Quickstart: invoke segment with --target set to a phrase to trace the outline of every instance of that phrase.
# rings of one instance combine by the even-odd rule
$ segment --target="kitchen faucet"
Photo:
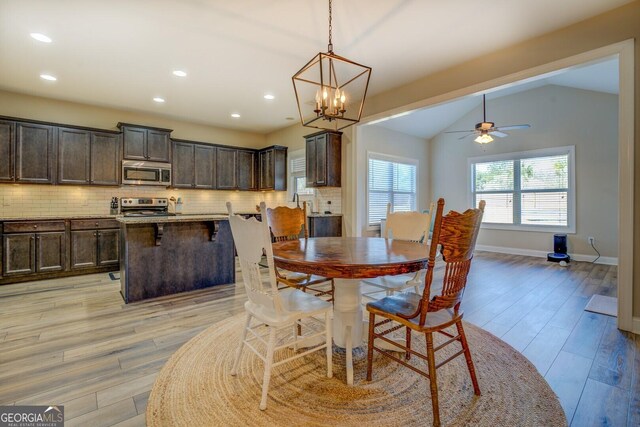
[[[297,202],[296,206],[298,207],[296,208],[300,208],[299,195],[296,191],[293,196],[293,198],[292,202]]]

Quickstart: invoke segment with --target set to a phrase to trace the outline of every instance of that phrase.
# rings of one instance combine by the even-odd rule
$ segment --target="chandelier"
[[[361,117],[372,68],[357,63],[333,53],[332,34],[332,0],[329,0],[329,32],[328,51],[318,53],[292,77],[296,100],[302,125],[321,129],[340,130],[359,122]]]

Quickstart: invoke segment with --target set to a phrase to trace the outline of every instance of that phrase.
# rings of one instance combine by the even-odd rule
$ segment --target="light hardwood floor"
[[[64,404],[68,426],[143,426],[147,399],[156,376],[165,362],[182,344],[213,323],[243,311],[245,296],[242,285],[229,285],[125,306],[119,294],[119,282],[110,280],[107,274],[94,275],[4,286],[0,287],[0,404]],[[477,252],[464,301],[465,319],[499,336],[527,357],[545,377],[559,397],[569,421],[574,426],[604,425],[623,426],[640,426],[640,338],[616,330],[614,318],[582,311],[592,294],[616,295],[616,267],[573,262],[567,269],[541,259]]]

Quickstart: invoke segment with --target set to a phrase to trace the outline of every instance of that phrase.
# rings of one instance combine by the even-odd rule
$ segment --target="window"
[[[570,146],[477,158],[469,159],[471,174],[471,193],[473,205],[477,206],[480,200],[485,200],[486,206],[482,224],[495,228],[575,232],[574,147]]]
[[[368,157],[368,226],[379,225],[381,219],[386,218],[387,204],[391,202],[393,211],[411,211],[416,209],[417,161],[413,160],[370,153]]]
[[[314,195],[314,188],[306,188],[306,161],[303,153],[301,156],[296,156],[292,155],[290,161],[290,174],[292,182],[291,188],[300,195]]]

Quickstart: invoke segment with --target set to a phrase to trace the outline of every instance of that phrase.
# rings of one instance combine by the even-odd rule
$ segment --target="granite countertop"
[[[40,216],[18,217],[1,217],[0,222],[13,221],[35,221],[58,220],[71,220],[78,219],[76,220],[89,219],[115,219],[118,217],[115,215],[72,215],[62,216],[58,215],[56,216]]]
[[[118,216],[116,221],[126,224],[152,224],[163,223],[186,222],[218,221],[228,220],[228,215],[206,214],[180,214],[173,216],[137,217],[130,217]]]
[[[307,215],[310,217],[339,217],[343,216],[342,214],[338,213],[324,214],[326,213],[311,213]]]

